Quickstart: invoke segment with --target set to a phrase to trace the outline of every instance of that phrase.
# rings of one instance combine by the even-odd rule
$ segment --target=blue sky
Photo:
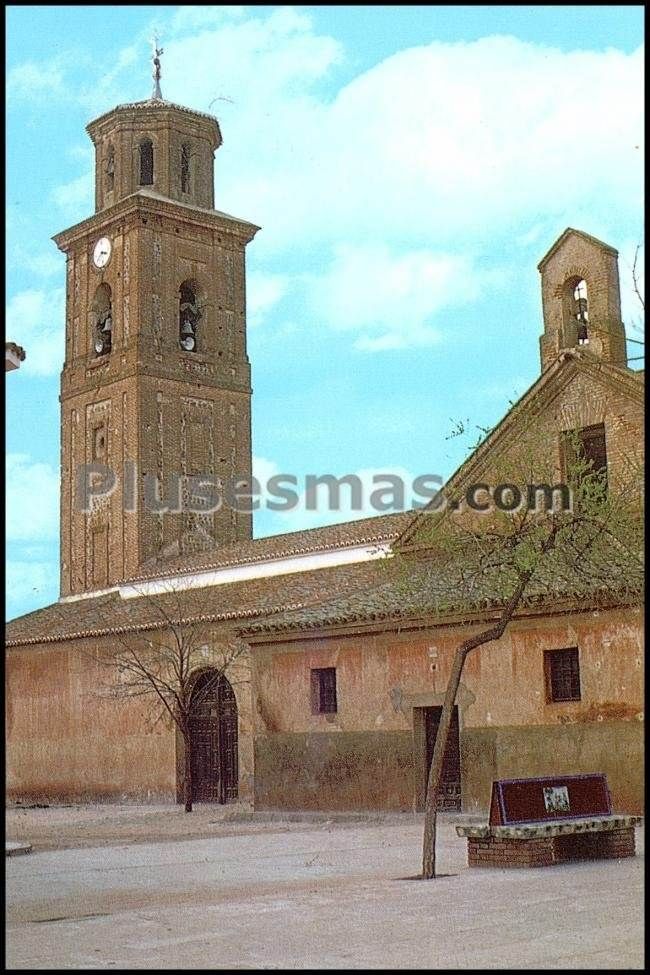
[[[376,471],[447,476],[462,459],[463,444],[446,438],[457,419],[485,425],[495,422],[539,373],[538,338],[542,328],[537,261],[567,225],[579,227],[619,248],[625,320],[639,318],[631,293],[630,261],[642,229],[641,6],[521,7],[290,7],[22,6],[7,9],[7,336],[27,348],[27,361],[7,381],[8,525],[8,616],[15,616],[58,598],[59,373],[63,354],[64,258],[49,238],[93,212],[92,147],[84,125],[118,103],[150,95],[150,37],[157,28],[164,48],[162,90],[167,99],[218,115],[225,140],[216,157],[215,206],[263,227],[248,251],[249,349],[253,372],[253,434],[257,473],[360,473],[366,480]],[[350,516],[304,512],[283,515],[262,511],[256,518],[256,535],[287,531]]]

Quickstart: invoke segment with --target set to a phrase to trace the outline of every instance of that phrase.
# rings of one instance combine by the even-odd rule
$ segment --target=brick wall
[[[584,280],[587,286],[589,317],[589,351],[615,365],[627,365],[624,329],[621,316],[619,279],[617,254],[614,249],[578,232],[572,231],[561,239],[557,247],[541,265],[544,332],[540,340],[542,371],[554,361],[561,349],[574,347],[577,343],[576,323],[571,318],[573,288],[578,281]]]
[[[145,473],[164,479],[197,466],[188,449],[192,422],[201,424],[200,445],[208,467],[199,473],[225,478],[251,478],[250,367],[246,352],[245,246],[250,237],[216,215],[200,217],[177,206],[146,201],[134,205],[127,216],[103,218],[101,214],[69,242],[60,245],[67,252],[66,355],[61,384],[62,418],[61,582],[63,595],[96,589],[100,577],[106,586],[138,574],[139,567],[149,557],[201,551],[252,537],[252,514],[225,509],[209,516],[156,515],[142,511],[141,477]],[[118,487],[110,499],[99,502],[90,518],[75,511],[75,477],[79,466],[95,460],[106,464],[117,473]],[[178,346],[179,287],[185,280],[193,280],[200,294],[202,308],[196,353],[183,352]],[[99,285],[110,286],[114,337],[110,354],[97,357],[93,351],[93,301]],[[137,464],[139,511],[125,514],[122,491],[126,461]],[[91,262],[92,248],[100,235],[110,236],[114,246],[106,269],[98,271]],[[98,569],[91,542],[97,531],[107,531],[107,565]],[[94,430],[99,421],[106,423],[107,441],[103,458],[93,456]]]
[[[549,866],[577,860],[608,859],[618,859],[635,855],[635,843],[634,826],[626,829],[548,837],[523,840],[490,836],[483,838],[468,837],[468,866],[473,867],[520,868]]]

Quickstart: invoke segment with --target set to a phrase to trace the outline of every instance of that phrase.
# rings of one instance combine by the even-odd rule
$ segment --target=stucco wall
[[[411,633],[384,633],[255,646],[254,654],[256,701],[255,753],[256,765],[256,803],[262,808],[413,808],[423,758],[413,735],[413,707],[441,706],[455,647],[471,630],[461,626]],[[500,641],[480,648],[468,659],[458,699],[464,808],[486,808],[492,778],[602,770],[608,775],[616,808],[638,811],[642,803],[642,617],[639,609],[517,620]],[[576,646],[580,649],[581,701],[560,704],[547,702],[543,651]],[[333,716],[310,714],[310,669],[318,667],[336,667],[338,710]]]
[[[112,701],[101,695],[109,676],[93,659],[91,644],[79,642],[42,648],[26,647],[8,652],[6,673],[7,767],[7,789],[9,799],[35,800],[41,798],[52,800],[173,798],[175,793],[174,735],[170,727],[159,722],[154,728],[148,718],[151,710],[141,701]]]
[[[282,808],[342,810],[357,809],[377,809],[410,810],[413,802],[413,744],[411,732],[366,731],[346,733],[277,734],[257,738],[255,745],[255,807],[262,809]]]
[[[493,779],[595,772],[604,772],[607,776],[614,809],[619,812],[642,813],[644,804],[643,753],[643,724],[639,721],[604,721],[569,725],[540,725],[527,727],[483,728],[467,728],[461,737],[461,772],[463,780],[464,808],[468,811],[488,809]]]
[[[169,721],[156,721],[160,709],[152,697],[114,700],[103,693],[114,679],[114,672],[97,663],[98,650],[105,656],[106,644],[100,639],[36,647],[11,648],[7,653],[6,678],[6,737],[7,793],[9,800],[37,801],[118,800],[176,800],[182,787],[183,747]],[[239,796],[245,802],[253,799],[253,748],[249,667],[243,658],[227,671],[237,700],[238,716]]]
[[[240,799],[253,798],[253,780],[257,808],[412,809],[424,773],[422,751],[414,735],[413,708],[441,705],[454,649],[470,629],[458,626],[414,632],[372,634],[254,646],[252,681],[246,665],[241,674],[231,675],[239,712]],[[482,647],[469,658],[458,697],[463,801],[465,809],[485,808],[492,778],[590,771],[607,773],[616,809],[638,812],[642,803],[642,619],[640,610],[631,609],[516,621],[500,642]],[[10,799],[175,799],[180,781],[177,771],[179,756],[174,730],[160,723],[151,727],[151,705],[141,701],[107,700],[98,693],[107,673],[91,657],[100,642],[74,641],[69,643],[13,648],[7,653],[7,785]],[[548,704],[545,691],[544,650],[573,646],[579,647],[582,697],[579,702]],[[337,668],[338,712],[332,715],[311,715],[310,668],[330,666]]]

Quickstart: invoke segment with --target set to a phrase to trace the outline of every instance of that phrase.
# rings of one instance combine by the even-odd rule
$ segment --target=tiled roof
[[[125,599],[116,592],[66,603],[57,603],[15,619],[6,625],[6,646],[14,646],[87,638],[165,626],[165,614],[179,622],[224,622],[254,619],[285,611],[305,608],[315,602],[377,583],[376,562],[363,562],[343,566],[262,578],[161,594],[153,597],[143,595]]]
[[[217,118],[213,115],[200,111],[162,99],[149,98],[139,101],[119,104],[113,108],[94,119],[88,124],[87,128],[93,127],[105,118],[116,112],[126,112],[136,110],[145,110],[149,111],[166,110],[172,109],[176,111],[206,119],[219,126]]]
[[[403,559],[373,563],[375,584],[307,606],[282,612],[241,627],[239,631],[250,635],[316,629],[345,624],[368,624],[376,621],[439,620],[462,613],[478,612],[495,608],[503,603],[503,591],[510,591],[508,584],[493,571],[480,580],[475,580],[470,587],[458,567],[443,567],[435,560],[415,564],[409,571]],[[540,606],[552,608],[568,602],[581,604],[597,602],[603,605],[629,604],[636,601],[641,594],[640,589],[619,580],[624,571],[611,565],[611,578],[606,582],[603,573],[594,573],[594,581],[587,581],[588,572],[581,578],[558,574],[557,567],[548,562],[528,586],[521,608]]]
[[[138,579],[160,578],[229,566],[241,565],[299,555],[304,555],[334,549],[366,545],[370,546],[392,541],[399,536],[413,518],[412,511],[378,516],[332,525],[234,543],[211,551],[148,563]]]
[[[163,627],[168,616],[178,622],[206,622],[235,624],[238,631],[250,636],[312,630],[346,624],[367,624],[377,621],[440,620],[496,608],[503,600],[504,582],[492,571],[468,587],[461,564],[443,567],[437,559],[407,565],[405,559],[377,560],[161,594],[124,599],[117,593],[53,605],[11,621],[6,628],[7,647],[93,637]],[[628,583],[624,564],[617,568],[610,560],[592,576],[587,565],[581,577],[559,572],[557,567],[547,562],[529,588],[521,607],[543,607],[550,611],[568,605],[627,605],[637,602],[641,591]]]

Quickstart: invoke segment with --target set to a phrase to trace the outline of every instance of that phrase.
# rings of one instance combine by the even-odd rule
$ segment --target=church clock
[[[96,268],[103,269],[108,263],[110,259],[112,248],[111,240],[107,237],[101,237],[97,242],[93,250],[93,262]]]

